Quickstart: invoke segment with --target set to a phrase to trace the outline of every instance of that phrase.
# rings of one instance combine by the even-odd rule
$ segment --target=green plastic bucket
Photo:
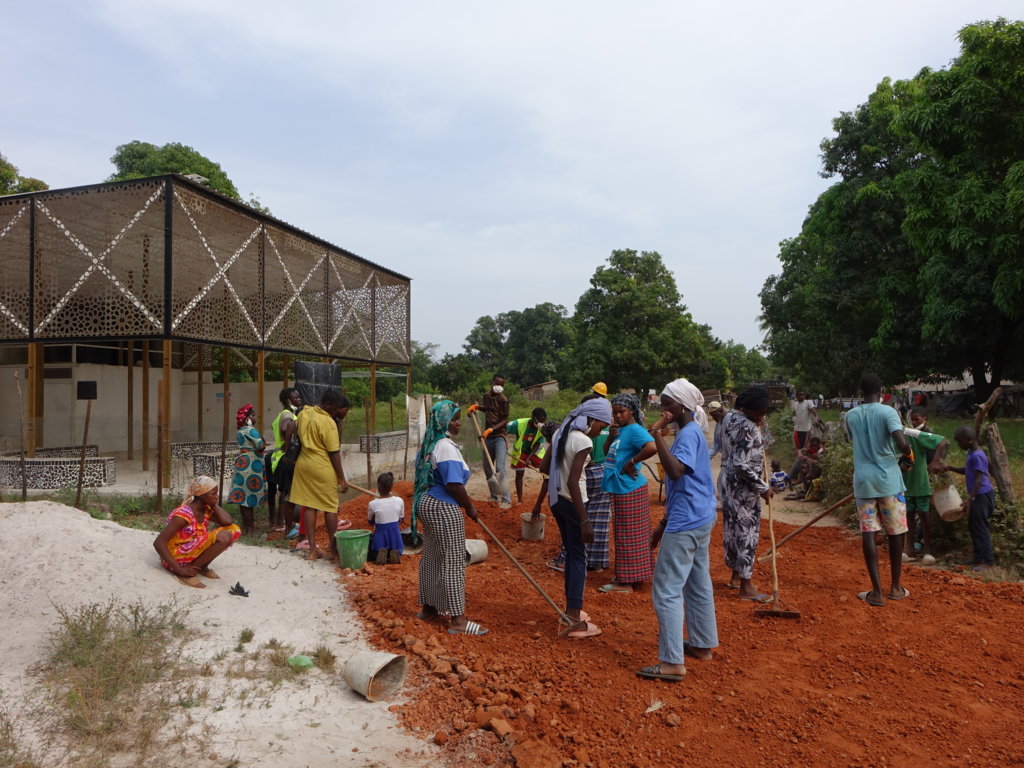
[[[360,569],[366,563],[371,534],[368,530],[356,529],[335,532],[335,536],[340,558],[340,564],[341,568]]]

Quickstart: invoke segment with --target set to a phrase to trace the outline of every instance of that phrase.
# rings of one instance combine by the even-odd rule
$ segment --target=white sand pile
[[[342,675],[346,658],[367,646],[354,613],[348,608],[332,568],[323,561],[311,563],[281,550],[235,545],[213,564],[222,578],[201,591],[181,585],[161,567],[152,545],[155,534],[93,519],[82,511],[49,502],[0,505],[0,696],[33,743],[34,720],[23,711],[39,681],[27,671],[44,657],[47,635],[57,626],[56,604],[68,608],[87,603],[106,603],[113,597],[127,604],[139,600],[155,606],[175,598],[189,606],[189,637],[183,637],[189,658],[212,662],[214,676],[200,678],[209,691],[206,702],[186,713],[203,724],[210,739],[197,762],[182,743],[182,752],[164,753],[161,765],[181,763],[186,756],[197,766],[373,766],[425,766],[437,760],[436,749],[401,729],[387,702],[371,703],[345,686]],[[238,656],[233,651],[244,628],[255,630],[249,650],[274,638],[303,652],[325,644],[339,658],[334,675],[318,670],[288,679],[276,687],[258,680],[227,678],[224,673]],[[238,581],[251,592],[248,599],[229,595],[227,589]]]

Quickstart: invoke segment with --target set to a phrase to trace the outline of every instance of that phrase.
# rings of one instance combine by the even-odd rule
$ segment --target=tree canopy
[[[1001,377],[1022,372],[1011,352],[1023,336],[1024,252],[1020,239],[1024,200],[1024,23],[1001,20],[969,25],[960,31],[961,53],[945,70],[924,69],[910,81],[883,80],[865,104],[833,120],[835,136],[822,142],[823,176],[839,178],[812,206],[799,234],[781,244],[782,273],[768,278],[761,295],[766,343],[774,362],[796,372],[796,378],[806,385],[851,392],[861,372],[870,368],[892,382],[930,375],[957,377],[970,370],[978,397],[985,397]]]
[[[21,175],[19,170],[0,152],[0,195],[4,195],[40,191],[50,189],[46,183],[38,179]]]

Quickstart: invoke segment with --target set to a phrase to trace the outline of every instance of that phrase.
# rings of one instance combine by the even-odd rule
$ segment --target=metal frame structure
[[[28,344],[29,453],[38,445],[38,421],[42,414],[42,344],[120,341],[162,343],[164,379],[168,380],[174,342],[256,351],[262,401],[262,376],[267,353],[312,357],[328,361],[350,361],[373,372],[377,366],[404,367],[408,378],[410,359],[410,279],[178,175],[164,176],[0,197],[0,345]],[[163,387],[158,419],[170,424],[170,387]]]

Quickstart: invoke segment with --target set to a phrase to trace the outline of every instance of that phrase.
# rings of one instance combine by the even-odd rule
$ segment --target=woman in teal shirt
[[[640,464],[656,453],[656,444],[642,424],[643,416],[639,400],[634,394],[620,394],[612,400],[613,419],[618,426],[618,433],[607,449],[601,490],[612,494],[615,549],[615,580],[599,588],[604,592],[630,592],[652,578],[654,562],[650,546],[651,523],[647,482],[640,470]]]

